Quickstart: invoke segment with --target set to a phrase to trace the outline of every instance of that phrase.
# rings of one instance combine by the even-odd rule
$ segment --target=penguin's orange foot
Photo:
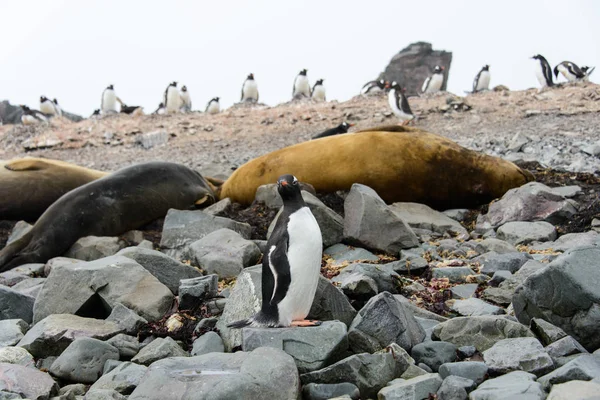
[[[292,321],[291,326],[302,327],[319,326],[323,323],[321,321],[313,320],[295,320],[297,321]]]

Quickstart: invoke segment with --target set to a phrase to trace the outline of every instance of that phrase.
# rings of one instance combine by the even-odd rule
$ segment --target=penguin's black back
[[[320,133],[313,136],[312,139],[316,139],[339,134],[347,133],[350,126],[346,123],[342,123],[336,127],[326,130]]]

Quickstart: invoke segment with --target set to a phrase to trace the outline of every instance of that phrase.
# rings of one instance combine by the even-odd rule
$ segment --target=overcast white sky
[[[175,80],[189,87],[194,109],[203,109],[210,98],[219,95],[226,106],[239,101],[241,86],[248,73],[254,72],[262,101],[272,106],[290,99],[293,80],[300,69],[307,68],[311,83],[324,77],[329,99],[345,100],[357,94],[366,81],[376,78],[394,54],[412,42],[429,40],[435,48],[454,52],[448,89],[458,94],[470,89],[475,75],[484,63],[491,64],[492,85],[504,84],[515,90],[537,86],[531,56],[540,52],[553,65],[565,60],[598,67],[591,80],[600,81],[600,1],[512,1],[376,1],[285,1],[279,0],[237,1],[229,0],[197,1],[134,1],[20,0],[0,2],[0,98],[39,108],[39,95],[57,98],[65,110],[88,116],[100,105],[101,92],[109,84],[114,84],[117,95],[130,105],[143,105],[147,113],[155,110],[168,83]]]

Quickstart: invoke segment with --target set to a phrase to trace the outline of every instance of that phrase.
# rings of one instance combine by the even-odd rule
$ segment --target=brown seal
[[[501,196],[509,189],[520,186],[534,179],[531,174],[508,161],[464,148],[449,139],[415,128],[396,126],[385,126],[342,135],[332,136],[301,143],[278,150],[252,160],[238,168],[221,187],[219,197],[248,205],[253,201],[258,187],[276,180],[278,176],[287,173],[292,174],[302,181],[312,184],[317,192],[331,192],[350,189],[353,183],[362,183],[374,189],[387,203],[400,202],[416,202],[425,204],[437,209],[467,208],[481,205]]]
[[[109,173],[82,167],[62,161],[38,158],[27,157],[8,161],[0,161],[0,185],[2,192],[0,199],[0,220],[24,220],[34,222],[53,203],[64,194],[73,189],[104,176]]]
[[[0,272],[28,263],[46,262],[50,258],[63,254],[79,238],[92,235],[99,236],[115,236],[144,225],[166,214],[169,209],[187,209],[195,205],[209,205],[215,202],[215,196],[208,182],[197,172],[183,165],[165,162],[150,162],[127,167],[107,176],[77,188],[64,195],[46,210],[27,234],[4,248],[0,253]]]

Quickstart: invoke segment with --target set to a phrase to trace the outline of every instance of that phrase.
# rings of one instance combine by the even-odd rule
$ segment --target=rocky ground
[[[230,330],[225,324],[251,315],[260,305],[261,261],[269,226],[280,205],[272,185],[260,188],[255,204],[246,209],[224,200],[202,211],[172,211],[162,220],[118,238],[82,238],[65,255],[42,264],[26,265],[0,275],[0,398],[124,399],[211,398],[294,399],[301,392],[304,399],[348,398],[409,399],[585,399],[600,393],[599,242],[598,167],[600,90],[592,83],[542,92],[491,92],[460,98],[444,95],[411,101],[420,118],[415,125],[447,136],[468,147],[516,160],[535,174],[536,180],[479,209],[436,211],[413,202],[386,205],[372,189],[357,184],[347,193],[314,196],[302,193],[322,228],[324,247],[322,273],[310,316],[325,322],[320,327]],[[1,126],[2,158],[22,156],[29,149],[44,143],[52,147],[27,152],[31,155],[57,158],[108,171],[142,160],[169,159],[200,168],[206,174],[225,175],[248,159],[309,137],[346,119],[362,128],[391,122],[384,98],[355,99],[342,104],[289,104],[274,108],[235,108],[215,117],[199,114],[176,116],[114,117],[71,124],[60,120],[41,128]],[[10,241],[28,229],[24,223],[4,222],[5,232],[13,231]]]

